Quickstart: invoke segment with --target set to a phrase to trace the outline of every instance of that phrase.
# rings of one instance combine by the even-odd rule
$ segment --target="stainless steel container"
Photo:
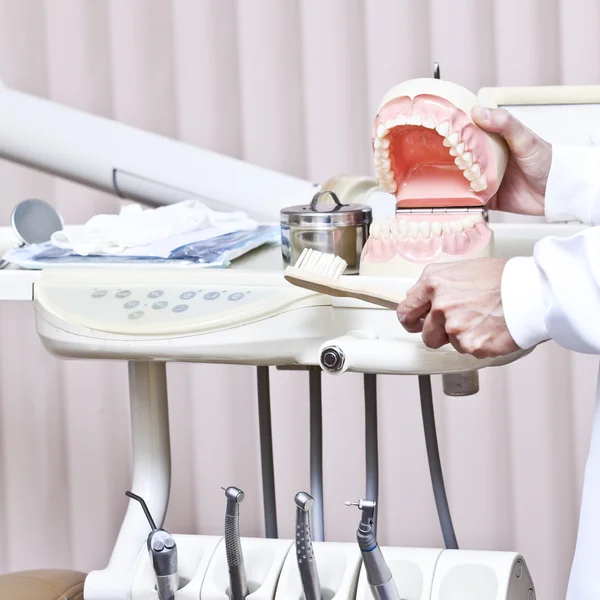
[[[367,239],[370,225],[372,221],[372,211],[370,206],[359,204],[342,204],[334,192],[324,189],[316,194],[309,205],[301,205],[288,207],[281,210],[280,217],[283,261],[286,266],[295,264],[300,255],[305,248],[310,248],[321,252],[332,253],[344,259],[349,264],[344,274],[357,274],[359,270],[360,256]],[[325,203],[320,199],[327,196],[331,199]]]

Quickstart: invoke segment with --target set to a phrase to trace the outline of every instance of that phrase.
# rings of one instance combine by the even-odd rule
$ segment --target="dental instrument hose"
[[[177,547],[173,538],[166,530],[157,528],[144,499],[137,495],[127,490],[126,495],[131,498],[136,500],[140,503],[151,528],[151,531],[147,539],[147,548],[151,558],[156,580],[156,589],[158,594],[159,600],[175,600],[175,595],[179,588],[178,559]]]
[[[431,380],[430,375],[420,375],[418,379],[425,440],[434,497],[446,549],[458,549],[458,545],[454,530],[445,488],[437,439]]]
[[[385,560],[376,538],[374,527],[374,518],[376,506],[376,502],[365,500],[360,500],[356,502],[345,502],[349,506],[357,506],[363,513],[356,534],[358,544],[362,555],[368,582],[372,593],[375,600],[401,600],[390,569]]]
[[[314,558],[310,528],[309,510],[314,506],[314,500],[310,495],[305,492],[300,492],[295,496],[296,510],[296,556],[304,594],[305,600],[322,600],[322,595],[316,562]]]
[[[244,600],[249,592],[240,540],[239,523],[239,504],[243,501],[245,496],[243,491],[235,487],[231,486],[224,489],[227,502],[225,520],[225,540],[226,554],[229,572],[231,600]]]

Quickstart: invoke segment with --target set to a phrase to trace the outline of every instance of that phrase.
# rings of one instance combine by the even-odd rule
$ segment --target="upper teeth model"
[[[395,86],[384,96],[373,124],[372,138],[375,172],[379,187],[395,197],[399,214],[396,222],[387,224],[374,222],[361,259],[361,274],[407,274],[417,272],[428,262],[487,255],[491,252],[492,235],[480,211],[471,213],[466,210],[482,208],[496,192],[502,180],[508,159],[508,149],[502,139],[477,127],[471,119],[471,110],[478,102],[476,96],[466,89],[447,81],[435,79],[415,79]],[[431,209],[431,214],[401,216],[404,208]],[[445,208],[466,209],[452,216],[438,211]]]

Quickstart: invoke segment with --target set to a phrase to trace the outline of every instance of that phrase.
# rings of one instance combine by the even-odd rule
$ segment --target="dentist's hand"
[[[429,348],[438,349],[449,342],[459,353],[474,355],[477,359],[501,356],[520,350],[511,336],[505,322],[501,299],[501,278],[507,260],[494,258],[480,258],[451,263],[428,264],[419,280],[407,293],[406,299],[398,306],[397,313],[399,320],[406,330],[412,333],[422,332],[423,343]]]
[[[498,192],[488,203],[489,209],[527,215],[543,216],[546,186],[552,158],[552,149],[550,144],[539,137],[504,109],[495,109],[475,107],[472,112],[472,117],[475,123],[487,132],[499,134],[506,142],[510,151],[507,168]]]

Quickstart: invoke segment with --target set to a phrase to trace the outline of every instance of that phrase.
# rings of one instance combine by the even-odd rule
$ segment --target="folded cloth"
[[[152,209],[143,209],[139,204],[124,205],[118,215],[95,215],[83,226],[66,227],[52,235],[51,242],[56,247],[70,250],[82,256],[107,254],[113,255],[122,253],[129,248],[139,248],[159,240],[205,230],[214,229],[217,236],[230,231],[252,230],[258,227],[258,223],[250,219],[242,212],[221,212],[212,210],[198,200],[191,199],[181,202]]]

